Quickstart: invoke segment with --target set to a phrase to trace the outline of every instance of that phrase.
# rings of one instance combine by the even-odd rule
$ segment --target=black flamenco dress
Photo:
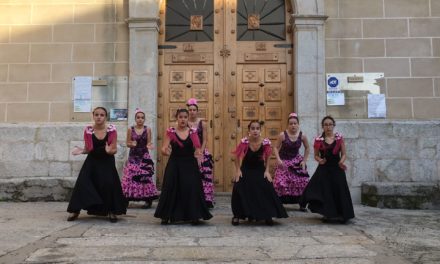
[[[86,210],[88,214],[93,215],[107,216],[110,212],[116,215],[126,214],[127,202],[122,191],[121,184],[115,164],[115,157],[106,153],[105,148],[108,136],[108,132],[104,139],[100,140],[94,134],[92,135],[93,149],[87,156],[81,169],[78,177],[68,206],[67,211],[71,213],[79,213],[81,209]]]
[[[231,202],[232,211],[235,218],[246,219],[244,218],[252,219],[257,221],[262,220],[269,220],[273,217],[278,218],[286,218],[288,216],[271,182],[268,181],[264,176],[265,169],[264,160],[262,159],[263,153],[263,143],[258,150],[254,152],[249,147],[243,159],[241,167],[242,176],[239,181],[234,183]]]
[[[206,220],[212,218],[205,201],[202,183],[202,179],[197,161],[194,155],[195,149],[190,136],[183,140],[178,137],[177,133],[173,132],[176,138],[179,142],[171,141],[172,151],[168,162],[165,169],[162,189],[158,204],[154,216],[171,222],[197,221],[201,219]]]
[[[308,203],[308,208],[314,213],[322,214],[327,220],[338,220],[342,222],[346,222],[350,219],[355,217],[350,193],[346,178],[345,171],[339,166],[340,156],[340,151],[334,152],[337,143],[336,139],[332,144],[328,144],[324,141],[322,141],[322,148],[320,148],[320,157],[326,159],[326,163],[318,166],[302,195],[301,204],[305,207]]]

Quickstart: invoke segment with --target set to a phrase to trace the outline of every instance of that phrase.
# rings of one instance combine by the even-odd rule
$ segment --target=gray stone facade
[[[347,179],[352,192],[353,201],[358,204],[361,199],[361,187],[363,182],[376,182],[391,183],[395,182],[434,183],[440,182],[440,125],[433,121],[343,121],[337,120],[336,130],[342,133],[345,137],[348,159]],[[0,136],[2,140],[0,144],[0,200],[17,200],[21,201],[40,200],[63,200],[68,196],[86,155],[72,156],[69,151],[76,145],[82,145],[83,124],[41,124],[25,125],[1,124],[0,129]],[[128,151],[125,146],[125,126],[118,126],[118,152],[116,156],[117,164],[120,173]],[[316,162],[310,157],[310,174],[316,167]],[[317,135],[307,133],[310,140]]]

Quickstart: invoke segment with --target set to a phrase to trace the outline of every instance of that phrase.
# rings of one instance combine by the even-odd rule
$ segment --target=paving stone
[[[349,257],[353,258],[358,257],[369,257],[376,256],[375,252],[368,250],[364,247],[359,245],[343,245],[340,244],[336,245],[315,245],[305,246],[300,250],[296,256],[300,258],[328,258],[345,257]]]

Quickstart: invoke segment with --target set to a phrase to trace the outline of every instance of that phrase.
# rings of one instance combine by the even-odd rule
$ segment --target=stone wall
[[[329,17],[326,22],[325,28],[326,40],[326,73],[354,73],[383,72],[385,76],[385,83],[381,92],[385,94],[387,99],[387,117],[394,119],[440,119],[440,1],[434,0],[325,0],[325,12]],[[347,112],[339,113],[334,109],[326,109],[334,115],[343,118],[350,118],[354,116]],[[352,103],[353,107],[360,104],[359,100]]]
[[[348,160],[347,180],[351,188],[353,201],[359,204],[361,196],[361,183],[366,182],[440,182],[440,123],[432,121],[337,121],[336,130],[344,134],[346,143]],[[82,145],[83,124],[31,124],[25,125],[3,124],[0,129],[0,200],[62,200],[67,197],[82,165],[85,155],[77,156],[72,156],[69,151],[76,145]],[[125,124],[119,124],[118,129],[118,152],[116,156],[117,166],[120,172],[127,155],[127,150],[125,146]],[[310,156],[309,166],[311,175],[317,165]],[[314,135],[308,135],[311,141]]]
[[[128,28],[126,21],[128,14],[128,1],[124,0],[102,1],[88,1],[68,0],[46,1],[13,0],[15,1],[0,1],[0,122],[71,122],[72,96],[71,88],[73,76],[90,76],[94,77],[109,76],[128,76],[129,39]],[[76,116],[74,121],[89,121],[90,113],[80,116]]]
[[[28,124],[24,125],[8,124],[0,124],[0,200],[18,200],[22,201],[41,200],[63,200],[69,195],[86,155],[73,156],[70,153],[74,146],[83,146],[83,132],[84,124],[55,124]],[[118,131],[118,151],[116,155],[116,164],[122,178],[121,170],[127,154],[127,148],[125,147],[126,125],[117,125]]]
[[[347,179],[352,191],[352,195],[357,203],[360,201],[361,184],[364,182],[422,182],[431,183],[440,182],[440,122],[434,121],[337,121],[337,125],[335,129],[344,135],[346,144],[348,161]]]

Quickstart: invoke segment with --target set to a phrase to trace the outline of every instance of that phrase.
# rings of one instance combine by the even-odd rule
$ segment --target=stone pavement
[[[376,263],[440,263],[440,211],[416,211],[369,208],[359,205],[355,207],[356,218],[349,225],[327,224],[321,223],[319,215],[299,212],[296,206],[291,205],[287,206],[290,218],[275,221],[277,224],[271,227],[254,223],[244,223],[237,227],[230,225],[231,214],[228,196],[221,196],[213,212],[214,218],[198,227],[185,224],[161,226],[158,219],[153,218],[154,209],[140,209],[140,204],[132,204],[126,216],[120,217],[118,223],[113,224],[102,218],[87,216],[84,212],[76,222],[67,222],[66,203],[52,202],[42,203],[0,203],[0,263],[177,263],[323,263],[365,264]]]

